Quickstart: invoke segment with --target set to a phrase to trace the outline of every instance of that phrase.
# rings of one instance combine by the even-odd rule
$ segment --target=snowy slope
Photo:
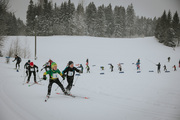
[[[56,92],[58,92],[62,93],[61,90],[55,91],[57,85],[53,84],[51,97],[46,104],[44,100],[47,93],[47,89],[48,81],[42,81],[40,85],[36,85],[29,87],[26,85],[22,85],[24,80],[24,73],[23,66],[27,59],[22,61],[20,72],[16,72],[13,68],[15,63],[5,64],[5,58],[0,58],[0,108],[0,120],[8,120],[12,119],[17,120],[58,120],[93,120],[91,119],[103,120],[180,120],[180,114],[180,70],[178,67],[177,71],[173,71],[172,66],[174,65],[178,66],[178,62],[180,58],[180,48],[176,48],[175,52],[172,48],[164,46],[156,41],[156,39],[152,37],[146,38],[122,39],[97,38],[93,37],[79,37],[75,36],[71,37],[67,36],[53,36],[51,37],[38,37],[38,60],[33,62],[41,69],[42,65],[50,58],[58,63],[58,68],[62,71],[69,60],[73,60],[77,64],[82,63],[85,68],[85,61],[88,57],[89,59],[91,70],[90,74],[85,73],[78,77],[75,76],[76,83],[72,90],[72,94],[87,97],[90,99],[74,98],[62,95],[57,95]],[[33,60],[34,52],[34,37],[18,37],[21,42],[22,46],[28,41],[32,56],[31,60]],[[162,68],[161,74],[156,74],[156,64],[161,61],[162,67],[165,63],[170,73],[165,73]],[[16,37],[7,37],[4,49],[4,54],[7,50],[11,42],[18,38]],[[134,64],[139,57],[141,60],[141,73],[137,73],[136,68]],[[117,63],[124,63],[122,66],[124,73],[120,74],[117,69]],[[114,64],[114,72],[111,73],[109,67],[109,63]],[[171,56],[171,62],[167,63],[167,57]],[[99,66],[104,66],[105,70],[101,71]],[[39,72],[39,76],[42,77],[43,72]],[[149,70],[154,70],[154,72],[150,74]],[[64,81],[64,86],[66,86],[68,82]],[[105,75],[99,75],[102,71]],[[33,83],[33,79],[31,77],[31,83]]]

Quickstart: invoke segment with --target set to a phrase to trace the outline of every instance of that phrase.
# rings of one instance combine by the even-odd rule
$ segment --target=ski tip
[[[59,94],[61,93],[57,93],[55,94]]]

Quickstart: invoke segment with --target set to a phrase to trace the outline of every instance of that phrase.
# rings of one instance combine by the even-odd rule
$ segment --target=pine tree
[[[34,24],[35,21],[33,20],[35,19],[34,8],[34,4],[32,0],[30,0],[30,3],[28,7],[26,18],[26,24],[27,28],[26,26],[26,31],[28,35],[33,35],[34,27],[35,22]]]
[[[132,37],[134,34],[134,29],[135,15],[134,9],[132,4],[127,7],[126,16],[126,36],[128,37]]]
[[[95,5],[93,2],[89,4],[86,9],[86,17],[87,31],[87,35],[94,36],[95,36],[96,32],[95,28],[96,26],[95,27],[96,23],[96,16],[97,10]]]
[[[114,27],[115,29],[114,24],[114,17],[111,4],[109,4],[106,8],[105,6],[105,10],[106,24],[106,29],[107,27],[106,32],[106,36],[108,37],[112,37],[112,36],[114,32]]]

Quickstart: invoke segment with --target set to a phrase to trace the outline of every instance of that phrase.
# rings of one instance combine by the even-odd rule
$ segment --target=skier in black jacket
[[[25,63],[24,68],[25,70],[26,68],[26,76],[28,76],[28,69],[30,65],[30,60],[27,60],[29,61]]]
[[[158,67],[157,72],[160,73],[161,71],[160,72],[161,66],[160,62],[159,64],[155,65]]]
[[[63,72],[62,71],[63,76],[67,76],[67,80],[68,84],[66,88],[66,91],[69,95],[70,93],[70,91],[72,87],[75,73],[75,71],[81,73],[83,72],[74,67],[74,63],[71,61],[69,61],[68,65],[69,66],[65,68]]]
[[[38,67],[36,65],[35,66],[33,62],[30,62],[30,66],[28,67],[29,75],[26,83],[29,83],[32,72],[34,76],[34,81],[37,85],[38,84],[36,80],[36,68],[38,73]]]
[[[15,59],[11,62],[17,61],[16,64],[16,70],[18,65],[18,69],[20,69],[20,65],[21,59],[19,56],[15,55]]]

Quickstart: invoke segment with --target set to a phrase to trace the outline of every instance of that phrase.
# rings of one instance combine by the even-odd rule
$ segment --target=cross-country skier
[[[113,72],[113,67],[115,67],[111,64],[109,64],[110,66],[111,72]]]
[[[49,60],[49,61],[44,64],[42,70],[41,68],[41,72],[44,68],[46,72],[50,70],[51,69],[51,65],[53,61],[50,59]]]
[[[158,67],[157,70],[158,73],[162,72],[160,71],[161,67],[160,61],[156,66]]]
[[[65,68],[63,72],[62,71],[63,76],[66,76],[67,78],[67,80],[68,84],[66,88],[66,92],[69,94],[71,94],[70,91],[73,85],[74,75],[75,75],[75,71],[81,73],[83,73],[81,71],[74,67],[74,65],[73,61],[69,61],[68,65],[69,66]]]
[[[90,65],[89,64],[89,60],[87,58],[86,62],[86,66]]]
[[[15,59],[11,62],[17,61],[16,64],[16,70],[18,65],[18,69],[20,69],[20,65],[21,59],[19,56],[15,55]]]
[[[173,66],[174,71],[176,71],[176,65]]]
[[[162,66],[164,67],[164,71],[167,71],[167,69],[166,65]]]
[[[28,68],[29,74],[27,75],[29,75],[26,83],[29,83],[31,75],[32,73],[34,76],[34,81],[37,85],[38,84],[36,80],[36,72],[38,72],[38,67],[36,65],[35,66],[33,62],[30,62],[30,64]],[[37,70],[36,71],[36,69],[37,69]]]
[[[67,95],[67,93],[64,88],[64,87],[59,80],[58,75],[60,75],[63,79],[64,81],[64,79],[63,75],[59,69],[57,69],[57,65],[54,61],[51,65],[51,69],[49,71],[45,72],[44,71],[43,78],[45,81],[46,79],[46,75],[49,74],[50,76],[48,88],[47,98],[48,96],[48,99],[51,93],[51,89],[54,82],[55,83],[61,88],[65,95]]]
[[[168,57],[168,61],[169,63],[171,58],[169,57]]]
[[[119,62],[118,67],[118,68],[121,73],[122,69],[121,62],[120,64]]]
[[[26,68],[26,75],[27,77],[29,72],[28,69],[30,65],[30,60],[27,60],[29,61],[25,63],[24,68],[25,70]]]
[[[86,68],[87,69],[87,73],[90,73],[90,68],[88,64]]]
[[[138,59],[137,63],[136,61],[137,70],[140,70],[140,59]]]
[[[83,73],[83,67],[81,63],[79,67],[80,68],[82,73]]]

